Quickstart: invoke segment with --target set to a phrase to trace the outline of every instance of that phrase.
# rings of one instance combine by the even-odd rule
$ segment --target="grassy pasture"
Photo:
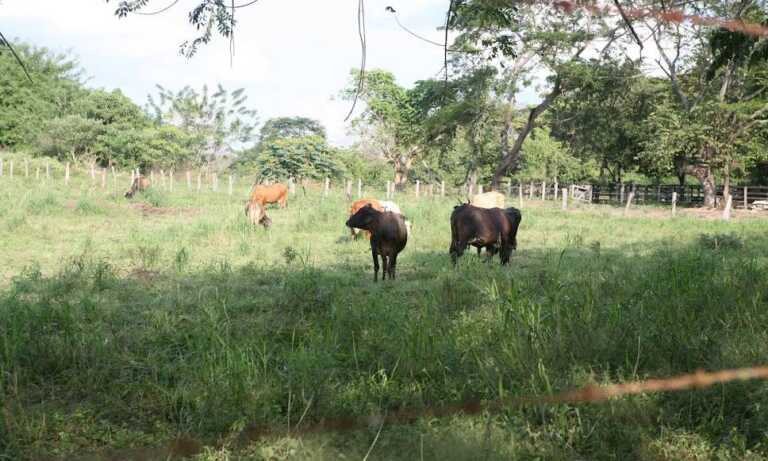
[[[762,459],[768,458],[768,383],[734,383],[688,392],[636,396],[598,404],[532,406],[479,417],[426,418],[405,426],[371,426],[363,431],[263,438],[238,449],[237,434],[251,423],[283,427],[335,417],[375,415],[403,407],[429,406],[473,398],[494,399],[511,395],[546,394],[593,382],[603,383],[765,363],[768,356],[768,226],[761,218],[724,222],[687,216],[671,219],[655,208],[641,209],[625,217],[615,208],[585,207],[563,211],[554,203],[531,202],[524,207],[518,249],[509,268],[486,264],[471,251],[452,269],[448,255],[450,200],[395,198],[414,225],[414,236],[398,260],[398,281],[373,284],[370,255],[366,241],[350,241],[343,225],[349,204],[338,194],[322,201],[317,189],[291,196],[287,210],[269,208],[272,229],[250,229],[242,212],[247,186],[239,183],[233,199],[224,192],[190,192],[178,181],[174,193],[155,189],[129,202],[121,197],[128,182],[115,193],[78,176],[68,187],[19,178],[0,177],[0,403],[0,459],[39,459],[43,454],[70,460],[74,454],[121,450],[140,460],[160,457],[149,449],[181,435],[211,445],[197,459],[361,459],[371,449],[369,459]]]

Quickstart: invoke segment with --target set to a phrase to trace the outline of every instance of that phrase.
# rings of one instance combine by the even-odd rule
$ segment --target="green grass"
[[[107,449],[160,446],[183,433],[211,445],[199,460],[260,459],[360,459],[368,452],[379,425],[361,431],[262,438],[245,447],[235,442],[240,429],[256,423],[281,428],[316,422],[326,418],[376,415],[401,408],[439,405],[471,398],[489,399],[556,392],[578,386],[766,363],[768,355],[768,239],[764,220],[724,222],[685,217],[669,219],[650,208],[623,217],[620,209],[585,207],[564,212],[552,203],[524,206],[518,248],[509,267],[485,263],[469,251],[454,270],[448,255],[451,200],[395,198],[414,225],[414,235],[398,261],[398,281],[374,284],[367,242],[350,240],[343,225],[349,204],[338,194],[322,200],[317,190],[291,197],[287,209],[268,208],[273,224],[270,230],[249,227],[242,209],[248,186],[239,183],[233,199],[224,192],[189,192],[178,182],[174,193],[156,190],[128,201],[121,197],[126,187],[102,189],[79,177],[69,186],[0,178],[0,391],[0,459],[32,459],[43,454],[63,457]],[[592,404],[511,407],[498,415],[423,418],[411,425],[384,426],[369,459],[765,459],[768,455],[768,383],[744,382],[679,393],[649,394]]]

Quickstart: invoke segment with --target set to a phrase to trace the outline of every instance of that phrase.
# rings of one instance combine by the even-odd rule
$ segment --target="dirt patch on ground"
[[[185,208],[163,207],[157,207],[144,203],[131,203],[129,207],[141,212],[144,216],[159,215],[196,215],[201,210],[194,208]]]
[[[721,209],[693,208],[683,210],[686,216],[691,216],[706,219],[718,220],[723,218],[723,210]],[[731,212],[731,219],[751,219],[768,218],[768,211],[762,210],[733,209]]]

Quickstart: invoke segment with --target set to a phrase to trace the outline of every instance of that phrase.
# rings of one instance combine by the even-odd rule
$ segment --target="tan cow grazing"
[[[379,200],[372,198],[364,198],[354,201],[350,208],[349,215],[350,217],[354,215],[362,208],[369,204],[376,210],[380,211],[384,211],[382,206]],[[360,234],[361,229],[355,228],[350,228],[353,238],[357,238]],[[366,230],[364,233],[367,239],[370,239],[371,235],[371,232]]]
[[[260,224],[266,228],[268,228],[271,224],[271,219],[267,216],[266,210],[264,206],[257,202],[251,201],[247,201],[245,208],[245,213],[248,218],[250,222],[254,227]]]
[[[470,203],[476,207],[489,209],[492,208],[498,208],[505,209],[505,199],[504,195],[498,192],[494,191],[484,193],[480,194],[476,194],[472,199]]]
[[[268,204],[273,203],[277,203],[281,209],[287,206],[288,187],[286,185],[278,183],[279,184],[265,185],[255,185],[251,191],[250,202],[254,202],[258,203],[264,207]]]
[[[150,187],[150,181],[147,177],[140,176],[135,177],[129,190],[123,195],[127,198],[132,198],[136,192],[140,192],[145,190]]]

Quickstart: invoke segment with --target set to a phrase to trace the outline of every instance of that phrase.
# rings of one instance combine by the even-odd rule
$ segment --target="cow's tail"
[[[517,240],[516,238],[519,226],[522,219],[521,213],[518,209],[514,208],[509,208],[505,211],[509,218],[510,218],[511,224],[510,236],[511,238],[512,249],[517,250]]]

